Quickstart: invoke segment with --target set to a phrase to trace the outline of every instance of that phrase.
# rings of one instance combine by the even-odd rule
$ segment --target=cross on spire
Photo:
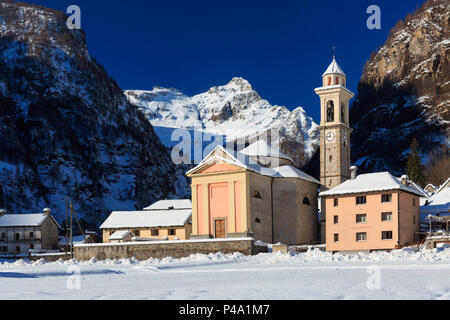
[[[335,60],[336,52],[336,46],[333,46],[332,49],[333,60]]]

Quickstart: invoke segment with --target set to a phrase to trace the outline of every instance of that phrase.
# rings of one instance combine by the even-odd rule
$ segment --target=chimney
[[[404,186],[409,186],[409,177],[407,175],[403,175],[401,178],[401,181]]]
[[[4,216],[5,214],[6,216],[7,211],[4,209],[0,209],[0,217]]]
[[[353,166],[351,167],[350,168],[351,176],[351,180],[355,180],[357,178],[357,174],[358,168],[357,166]]]
[[[51,214],[51,209],[47,208],[43,209],[43,211],[45,216],[50,216]]]

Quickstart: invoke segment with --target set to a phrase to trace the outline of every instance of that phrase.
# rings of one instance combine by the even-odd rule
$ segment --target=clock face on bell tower
[[[354,94],[346,88],[346,76],[334,58],[333,61],[323,76],[323,86],[314,91],[319,95],[321,103],[321,120],[320,129],[321,133],[320,152],[321,182],[325,190],[333,188],[349,179],[350,177],[350,135],[352,130],[349,126],[349,102],[353,98]]]

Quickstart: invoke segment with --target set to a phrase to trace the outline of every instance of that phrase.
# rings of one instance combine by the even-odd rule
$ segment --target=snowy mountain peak
[[[225,85],[212,87],[206,92],[190,97],[185,95],[176,89],[168,89],[157,87],[150,91],[124,91],[131,104],[138,106],[147,117],[166,146],[170,147],[172,143],[168,134],[167,128],[181,128],[192,129],[194,126],[212,134],[226,136],[228,140],[236,140],[245,137],[256,137],[274,129],[279,131],[281,138],[281,150],[295,160],[298,166],[304,166],[311,158],[319,146],[319,134],[318,125],[306,113],[304,109],[300,107],[291,112],[287,107],[273,105],[259,95],[247,80],[239,77],[235,77]]]

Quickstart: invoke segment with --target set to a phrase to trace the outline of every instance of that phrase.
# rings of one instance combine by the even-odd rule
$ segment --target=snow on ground
[[[94,259],[88,262],[62,261],[51,263],[40,261],[30,263],[25,261],[9,262],[0,262],[0,299],[145,299],[218,300],[241,299],[245,300],[302,299],[450,299],[450,248],[443,247],[432,251],[408,249],[350,256],[334,255],[317,250],[311,250],[306,253],[294,254],[269,253],[250,257],[239,254],[225,255],[220,253],[208,255],[196,254],[187,258],[177,259],[170,258],[139,261],[132,259],[98,261]],[[80,290],[70,289],[76,281],[73,271],[80,270]]]

